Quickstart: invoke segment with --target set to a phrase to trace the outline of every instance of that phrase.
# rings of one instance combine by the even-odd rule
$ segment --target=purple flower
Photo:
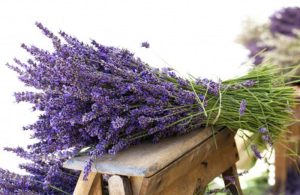
[[[83,173],[83,180],[88,180],[88,176],[91,171],[92,166],[93,162],[92,158],[91,158],[87,160],[86,165],[84,168]]]
[[[264,142],[270,145],[271,148],[273,145],[272,139],[271,139],[268,129],[264,127],[261,127],[259,130],[259,131],[262,135],[262,137],[261,137]]]
[[[243,82],[242,81],[241,85],[247,88],[252,87],[257,83],[253,80],[248,80]]]
[[[246,100],[243,99],[240,104],[239,112],[240,116],[244,115],[246,108],[247,104]]]
[[[125,126],[126,122],[126,119],[125,119],[121,117],[117,117],[110,123],[112,123],[112,127],[117,130],[118,129],[119,129]]]
[[[208,92],[216,96],[220,95],[219,94],[219,91],[221,87],[221,82],[218,83],[211,80],[205,79],[207,78],[201,79],[200,78],[196,80],[195,84],[197,85],[201,85],[206,88],[207,88]]]
[[[262,157],[259,151],[258,150],[256,145],[252,144],[251,147],[251,149],[256,157],[259,159],[262,159]]]
[[[267,128],[263,127],[262,126],[259,130],[260,133],[263,134],[268,133],[268,132]]]
[[[298,7],[286,7],[288,8],[284,8],[274,13],[270,18],[271,23],[270,24],[270,31],[273,33],[279,33],[288,36],[296,37],[297,35],[292,31],[295,29],[300,29],[300,8]]]
[[[271,146],[272,148],[273,144],[272,140],[269,134],[264,134],[266,135],[262,135],[262,140],[266,142],[265,143],[269,144],[270,148]]]
[[[254,57],[254,62],[252,62],[256,65],[258,65],[262,63],[264,58],[260,55],[257,54],[263,51],[265,52],[270,51],[274,49],[274,47],[269,46],[265,44],[262,44],[259,39],[254,39],[245,44],[245,46],[250,52],[249,57]]]
[[[148,48],[150,47],[150,44],[147,42],[142,42],[141,45],[141,47]]]

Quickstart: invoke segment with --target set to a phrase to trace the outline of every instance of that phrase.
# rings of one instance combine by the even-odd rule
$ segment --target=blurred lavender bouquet
[[[211,80],[192,77],[188,79],[182,78],[176,75],[174,70],[169,68],[157,69],[146,64],[127,50],[104,46],[93,40],[90,45],[82,42],[64,32],[59,32],[60,37],[55,35],[41,24],[37,22],[37,26],[53,42],[54,51],[48,51],[32,46],[23,45],[21,46],[33,56],[26,63],[15,59],[15,65],[7,65],[19,74],[19,79],[27,85],[36,89],[35,91],[19,92],[15,94],[17,102],[29,102],[33,104],[33,109],[42,113],[36,122],[23,128],[32,132],[32,138],[39,141],[25,148],[5,148],[30,161],[27,165],[19,165],[31,174],[26,176],[19,175],[0,169],[0,193],[5,194],[24,192],[40,194],[65,194],[72,193],[77,179],[78,173],[62,168],[62,163],[67,159],[86,151],[90,157],[85,168],[85,177],[89,173],[94,159],[105,154],[114,154],[129,147],[149,140],[155,143],[166,137],[185,134],[202,126],[226,127],[234,131],[241,130],[248,130],[254,134],[249,138],[252,142],[272,144],[288,124],[293,121],[291,110],[296,105],[294,89],[286,85],[280,72],[274,65],[267,65],[261,66],[251,71],[246,75],[231,80],[215,82]],[[142,47],[149,48],[149,43],[143,43]],[[258,148],[253,147],[256,153]]]
[[[249,57],[253,59],[253,64],[258,65],[265,61],[278,65],[285,73],[292,69],[287,68],[293,66],[295,67],[289,74],[289,80],[299,80],[298,76],[300,75],[300,69],[297,67],[300,63],[300,7],[288,7],[280,10],[276,12],[271,16],[270,15],[269,21],[263,24],[259,24],[255,22],[250,20],[245,22],[245,24],[243,32],[237,40],[244,45],[250,52]]]

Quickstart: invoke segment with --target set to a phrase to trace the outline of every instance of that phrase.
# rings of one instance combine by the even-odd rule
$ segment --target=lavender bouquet
[[[300,63],[300,7],[287,7],[275,12],[274,14],[270,16],[269,21],[262,24],[259,24],[251,20],[246,22],[245,25],[244,31],[239,38],[239,42],[243,44],[250,52],[249,57],[253,59],[253,64],[258,65],[265,61],[275,64],[281,67],[283,72],[287,72],[291,69],[285,67],[296,66],[290,74],[289,79],[292,80],[296,80],[299,82],[300,69],[297,67]]]
[[[19,74],[19,79],[27,85],[36,90],[15,93],[17,102],[29,102],[33,104],[33,109],[42,113],[36,122],[23,128],[32,132],[32,137],[37,141],[26,148],[5,148],[24,158],[29,159],[30,163],[20,166],[31,174],[26,176],[17,175],[1,169],[0,182],[0,193],[7,193],[29,192],[39,194],[72,193],[78,173],[62,168],[62,162],[85,151],[90,157],[84,171],[86,177],[90,171],[93,159],[108,153],[113,155],[126,148],[149,140],[155,143],[166,137],[185,134],[195,129],[203,126],[226,127],[234,131],[241,130],[246,130],[254,133],[249,139],[256,143],[265,143],[272,144],[288,124],[293,122],[291,109],[296,105],[294,89],[286,85],[280,70],[272,65],[265,65],[254,69],[244,76],[229,80],[216,82],[208,79],[191,77],[188,79],[177,76],[174,70],[169,68],[159,69],[154,68],[145,63],[125,49],[104,46],[93,40],[90,45],[82,42],[64,32],[59,32],[60,37],[55,35],[41,24],[37,22],[37,26],[52,41],[55,51],[48,51],[32,46],[23,45],[21,46],[33,56],[26,63],[15,59],[15,65],[7,65]],[[143,46],[148,48],[149,44],[143,43]]]

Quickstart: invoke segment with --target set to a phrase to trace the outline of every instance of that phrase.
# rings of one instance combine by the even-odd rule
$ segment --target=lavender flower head
[[[93,162],[93,161],[91,158],[87,160],[86,165],[84,168],[84,169],[83,173],[84,171],[83,180],[88,180],[88,176],[91,171],[92,166]]]
[[[125,119],[121,117],[115,117],[117,118],[110,123],[112,123],[112,127],[117,130],[118,129],[119,129],[125,126],[126,122],[126,119]]]
[[[262,139],[265,143],[269,144],[270,148],[271,147],[273,146],[273,142],[271,138],[270,134],[267,128],[263,127],[262,126],[259,130],[259,131],[262,135],[261,137]]]
[[[247,104],[246,100],[243,99],[240,104],[239,112],[240,116],[243,116],[245,112]]]
[[[150,44],[147,42],[142,42],[141,45],[141,47],[148,48],[150,47]]]
[[[219,95],[219,93],[221,86],[221,80],[220,82],[216,82],[212,80],[206,79],[207,78],[201,79],[200,78],[196,80],[196,85],[200,85],[204,87],[205,88],[207,88],[207,90],[209,93],[214,95],[217,96]]]
[[[266,135],[262,135],[262,139],[265,143],[269,144],[270,148],[271,147],[273,146],[273,142],[269,134],[264,134]]]
[[[259,159],[262,159],[262,157],[256,145],[252,144],[251,147],[251,149],[256,157]]]
[[[279,33],[288,36],[294,37],[298,36],[292,31],[295,29],[300,29],[300,8],[298,7],[287,7],[273,14],[270,18],[271,23],[270,24],[270,31],[273,33]]]
[[[261,127],[260,129],[259,127],[259,132],[262,134],[264,134],[268,132],[267,128],[263,127]]]

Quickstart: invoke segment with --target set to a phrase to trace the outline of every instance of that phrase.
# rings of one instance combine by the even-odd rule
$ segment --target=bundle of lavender
[[[265,61],[278,65],[283,68],[293,66],[296,66],[300,64],[300,22],[299,24],[300,16],[300,7],[287,7],[275,12],[275,13],[270,16],[269,20],[262,24],[260,24],[250,20],[245,23],[244,31],[239,38],[239,42],[243,44],[250,52],[249,57],[253,58],[253,64],[258,65]],[[294,68],[293,72],[290,73],[292,77],[288,78],[291,80],[297,80],[300,73],[300,68]],[[283,69],[283,72],[287,72],[288,69],[285,70]]]
[[[71,193],[70,189],[63,186],[57,186],[59,178],[65,178],[68,187],[74,185],[72,178],[78,173],[73,173],[62,168],[61,163],[69,158],[79,154],[83,150],[88,151],[90,158],[85,167],[85,178],[89,173],[94,159],[108,153],[115,154],[124,149],[148,140],[155,142],[170,136],[185,134],[202,126],[226,127],[234,131],[241,130],[251,131],[254,135],[250,138],[254,142],[272,144],[288,124],[292,122],[292,108],[296,105],[294,89],[286,85],[280,70],[272,65],[264,65],[252,70],[244,76],[221,82],[216,82],[207,79],[193,78],[187,79],[178,77],[172,69],[168,68],[160,70],[152,67],[143,62],[127,50],[103,46],[93,40],[90,46],[63,32],[59,32],[61,38],[55,35],[39,23],[36,25],[42,30],[44,34],[52,40],[54,51],[47,51],[36,47],[22,44],[23,48],[34,57],[25,63],[15,59],[15,65],[7,65],[19,74],[19,79],[27,85],[36,89],[34,92],[19,92],[15,94],[17,102],[29,102],[33,104],[33,109],[43,112],[35,123],[23,128],[32,132],[32,138],[38,141],[25,149],[17,148],[6,148],[6,150],[13,151],[22,157],[34,161],[30,166],[22,167],[30,172],[31,176],[10,176],[10,172],[1,171],[6,174],[0,175],[0,192],[16,192],[21,190],[39,193],[42,188],[47,193]],[[148,43],[144,43],[143,47],[149,47]]]

